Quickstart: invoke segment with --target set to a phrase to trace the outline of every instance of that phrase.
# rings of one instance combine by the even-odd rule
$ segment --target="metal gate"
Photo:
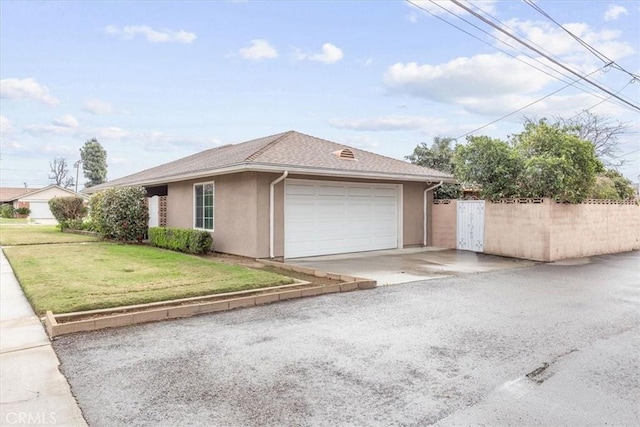
[[[458,250],[467,250],[477,252],[483,252],[484,232],[484,224],[485,200],[457,200],[457,244],[456,246]]]

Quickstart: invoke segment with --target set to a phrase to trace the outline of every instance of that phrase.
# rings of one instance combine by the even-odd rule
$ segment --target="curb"
[[[186,317],[197,315],[231,310],[239,308],[257,306],[292,299],[375,288],[377,284],[372,280],[325,273],[325,277],[335,278],[340,281],[348,278],[352,280],[341,283],[299,288],[310,282],[300,282],[290,285],[189,298],[145,304],[71,313],[57,314],[47,311],[44,317],[45,328],[51,338],[68,334],[97,330]],[[288,270],[297,271],[287,267],[295,267],[279,263],[275,263],[277,267]]]

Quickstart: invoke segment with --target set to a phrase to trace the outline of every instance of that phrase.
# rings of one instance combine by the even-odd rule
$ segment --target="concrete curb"
[[[60,314],[56,315],[47,310],[44,320],[46,330],[51,338],[58,336],[74,333],[180,318],[241,308],[262,305],[292,299],[323,295],[323,294],[336,293],[375,288],[377,283],[373,280],[353,278],[346,275],[331,275],[338,280],[353,279],[341,283],[304,287],[310,282],[305,282],[282,286],[175,300],[106,309]],[[293,270],[280,263],[275,263],[278,268]],[[316,277],[330,277],[331,272],[325,275]]]

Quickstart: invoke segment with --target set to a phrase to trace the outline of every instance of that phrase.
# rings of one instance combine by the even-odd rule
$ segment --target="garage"
[[[35,221],[42,220],[55,220],[55,219],[49,208],[47,201],[29,201],[29,208],[31,212],[30,214],[30,218]]]
[[[399,237],[399,229],[401,186],[388,184],[365,184],[328,181],[285,180],[285,258],[289,258],[388,249],[402,247]]]

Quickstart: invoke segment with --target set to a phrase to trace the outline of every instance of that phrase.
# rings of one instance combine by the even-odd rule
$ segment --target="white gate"
[[[160,225],[159,216],[159,196],[154,196],[148,199],[149,221],[149,227],[157,227]]]
[[[458,250],[467,250],[477,252],[483,252],[484,232],[484,224],[485,200],[457,200],[457,244],[456,246]]]

